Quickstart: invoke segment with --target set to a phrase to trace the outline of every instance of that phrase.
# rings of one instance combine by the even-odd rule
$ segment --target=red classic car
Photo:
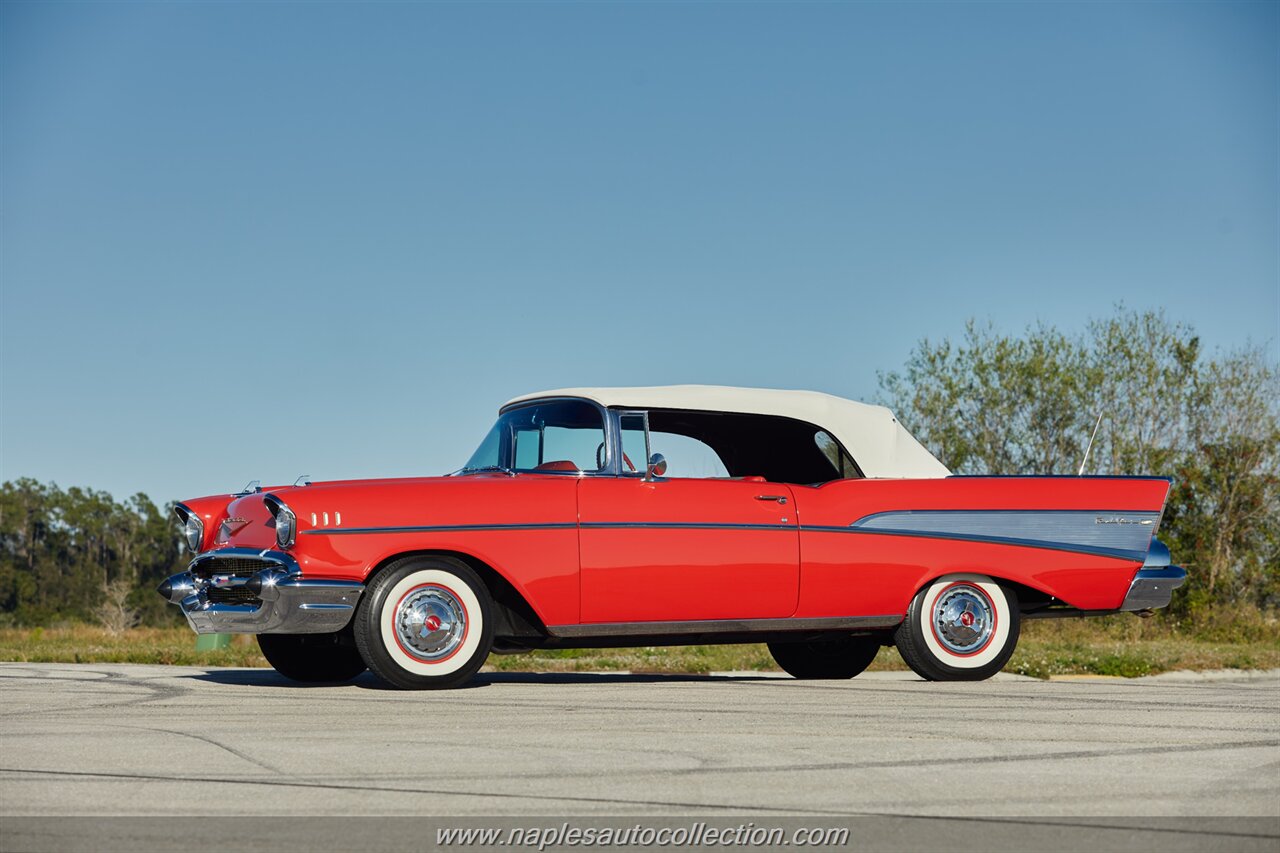
[[[700,386],[558,390],[512,399],[464,468],[444,477],[306,483],[189,500],[176,507],[194,557],[188,571],[168,579],[158,592],[180,607],[197,633],[254,633],[268,661],[285,677],[305,681],[343,681],[368,670],[402,688],[452,687],[469,680],[491,652],[510,653],[542,648],[766,642],[779,666],[797,678],[851,678],[865,669],[883,645],[895,645],[913,671],[931,680],[982,680],[1001,670],[1015,649],[1021,619],[1138,611],[1165,606],[1185,575],[1155,538],[1170,482],[1158,477],[954,477],[886,409],[818,393]]]

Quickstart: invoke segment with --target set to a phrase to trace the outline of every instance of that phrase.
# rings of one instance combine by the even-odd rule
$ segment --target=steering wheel
[[[596,450],[596,454],[597,469],[602,469],[604,466],[604,455],[605,443],[601,441]],[[623,456],[624,462],[631,472],[635,473],[638,470],[624,451]]]

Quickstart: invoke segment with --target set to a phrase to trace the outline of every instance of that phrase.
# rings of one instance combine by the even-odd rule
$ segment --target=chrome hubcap
[[[425,587],[411,593],[403,599],[395,616],[397,633],[403,647],[413,656],[426,661],[440,660],[452,654],[461,643],[466,627],[466,615],[462,605],[450,592],[438,587]]]
[[[965,654],[979,650],[987,643],[994,628],[994,613],[989,599],[980,589],[966,585],[959,585],[949,589],[940,596],[934,608],[933,619],[936,636],[943,646],[954,653]]]

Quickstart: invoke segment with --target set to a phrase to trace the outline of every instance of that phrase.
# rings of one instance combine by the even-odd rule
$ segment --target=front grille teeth
[[[262,602],[260,598],[249,590],[243,587],[211,587],[206,590],[206,596],[208,601],[215,604],[244,605],[259,606]]]
[[[195,578],[207,579],[215,575],[227,575],[246,578],[266,569],[279,568],[279,564],[269,560],[237,557],[207,559],[190,569]]]

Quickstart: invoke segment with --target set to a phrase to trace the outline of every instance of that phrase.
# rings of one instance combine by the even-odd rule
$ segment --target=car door
[[[579,483],[581,619],[583,623],[632,623],[789,617],[795,611],[799,590],[799,535],[792,490],[785,485],[759,480],[621,477],[583,478]]]

